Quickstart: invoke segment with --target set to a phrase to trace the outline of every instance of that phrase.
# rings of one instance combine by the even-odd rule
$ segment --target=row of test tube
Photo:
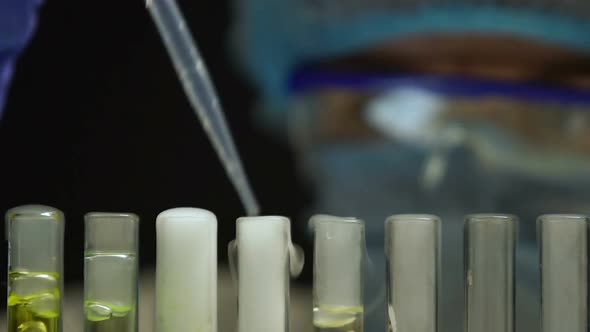
[[[156,332],[193,330],[217,332],[217,220],[212,212],[193,208],[180,208],[163,211],[157,218],[156,308],[155,312]],[[61,301],[63,294],[63,252],[64,216],[58,209],[42,206],[22,206],[11,210],[6,214],[9,251],[8,293],[8,332],[61,332]],[[289,330],[289,278],[298,274],[303,266],[303,252],[291,242],[289,218],[275,216],[238,218],[236,239],[229,244],[230,265],[238,291],[238,332],[276,332]],[[132,214],[108,213],[90,213],[85,216],[84,291],[85,332],[137,332],[138,266],[137,262],[139,218]],[[434,215],[398,215],[388,218],[385,224],[388,310],[389,331],[437,332],[441,221]],[[466,332],[514,332],[515,257],[518,228],[517,218],[509,215],[471,215],[466,218],[465,231]],[[309,221],[315,232],[313,302],[315,332],[363,332],[363,273],[365,261],[364,222],[358,219],[319,215]],[[580,215],[545,215],[538,219],[542,288],[542,332],[587,332],[588,217]]]
[[[515,332],[515,268],[518,233],[518,218],[511,215],[480,214],[467,216],[464,227],[465,332]],[[389,218],[386,222],[386,242],[389,331],[437,332],[438,287],[440,278],[440,220],[434,216],[402,215]],[[582,332],[588,330],[588,218],[583,215],[545,215],[538,218],[537,223],[540,259],[539,263],[541,280],[541,312],[540,331],[545,332]]]

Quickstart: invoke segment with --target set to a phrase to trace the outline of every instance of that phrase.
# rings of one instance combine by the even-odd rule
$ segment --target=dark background
[[[3,118],[0,122],[0,212],[21,204],[44,204],[60,208],[66,214],[65,273],[66,282],[81,281],[83,270],[83,214],[92,211],[137,213],[141,218],[141,268],[152,268],[155,261],[155,219],[158,213],[169,208],[187,206],[206,208],[217,215],[219,223],[219,259],[226,262],[226,245],[235,235],[235,219],[245,213],[196,117],[188,104],[154,25],[142,0],[66,1],[48,0],[42,8],[38,30],[32,42],[19,60]],[[258,129],[252,119],[256,92],[234,66],[228,45],[231,14],[230,1],[191,1],[179,1],[207,64],[226,111],[226,115],[264,214],[278,214],[296,218],[309,197],[297,184],[294,162],[287,146]],[[295,232],[294,240],[304,242],[301,232]],[[0,262],[4,270],[7,262]]]

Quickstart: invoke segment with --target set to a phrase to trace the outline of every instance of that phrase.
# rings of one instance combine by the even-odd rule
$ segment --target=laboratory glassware
[[[8,241],[8,309],[7,313],[8,327],[8,332],[62,332],[62,324],[63,268],[63,241],[65,220],[62,212],[52,207],[37,205],[28,205],[13,208],[6,213],[6,233]]]
[[[177,208],[164,211],[158,215],[156,223],[157,239],[156,284],[156,331],[161,332],[195,331],[204,332],[217,332],[217,220],[215,215],[209,211],[195,208]]]
[[[514,332],[515,274],[515,257],[518,229],[518,221],[515,216],[496,214],[477,214],[466,217],[465,227],[465,273],[466,295],[466,332]]]
[[[364,308],[363,301],[363,264],[366,251],[364,232],[364,222],[354,218],[346,218],[324,215],[317,215],[311,218],[310,222],[315,234],[314,245],[313,312],[314,328],[316,332],[362,332]]]
[[[193,109],[200,120],[234,187],[238,193],[248,215],[258,215],[259,207],[242,165],[240,157],[235,147],[232,137],[225,120],[221,106],[198,48],[191,35],[184,18],[175,0],[147,0],[147,7],[153,19],[167,49],[184,90]]]
[[[540,248],[541,298],[541,332],[586,332],[588,328],[588,285],[588,217],[581,215],[545,215],[538,218],[538,240]]]
[[[386,220],[385,243],[387,266],[388,305],[387,309],[388,323],[388,331],[436,332],[438,320],[438,302],[439,286],[441,221],[438,217],[431,215],[393,215]]]
[[[262,216],[260,217],[242,217],[237,220],[236,239],[230,243],[229,248],[230,263],[232,267],[232,274],[237,281],[238,301],[238,332],[289,332],[289,277],[298,275],[301,271],[303,266],[303,251],[291,243],[290,223],[289,219],[281,216]]]
[[[127,213],[88,213],[85,217],[84,286],[84,298],[85,332],[138,332],[137,312],[138,298],[138,242],[139,219],[136,215]]]

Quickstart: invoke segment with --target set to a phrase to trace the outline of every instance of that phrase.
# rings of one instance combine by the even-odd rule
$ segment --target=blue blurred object
[[[8,87],[13,71],[13,67],[17,57],[30,40],[36,26],[36,20],[38,7],[42,4],[42,0],[0,0],[0,116],[1,116]]]
[[[279,106],[267,109],[270,113],[264,115],[272,122],[276,116],[280,119],[288,89],[288,80],[294,68],[303,63],[355,52],[384,41],[404,37],[418,33],[438,32],[443,33],[496,33],[520,37],[583,52],[590,53],[590,6],[588,0],[574,0],[570,1],[550,0],[521,1],[511,0],[451,0],[447,1],[359,0],[340,1],[334,0],[249,0],[236,2],[236,17],[233,38],[241,66],[260,88],[267,104]]]

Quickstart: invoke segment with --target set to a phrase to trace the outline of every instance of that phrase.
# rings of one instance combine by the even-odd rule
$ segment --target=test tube
[[[466,220],[465,237],[465,267],[466,299],[466,332],[514,332],[515,270],[515,252],[518,228],[518,221],[516,217],[508,215],[485,214],[469,215]]]
[[[62,212],[52,207],[36,205],[28,205],[14,208],[8,211],[6,215],[8,248],[8,309],[7,313],[8,327],[8,332],[62,332],[61,311],[61,298],[63,294],[63,238],[65,221]]]
[[[138,331],[137,315],[138,261],[137,263],[139,218],[135,214],[119,213],[90,213],[85,216],[84,286],[84,298],[85,332],[134,332]]]
[[[337,331],[354,332],[363,332],[363,259],[365,252],[364,222],[354,218],[341,218],[332,216],[318,215],[311,218],[311,224],[315,233],[313,296],[314,306],[313,313],[314,331],[319,332],[333,332]]]
[[[177,208],[165,211],[159,214],[156,221],[157,241],[156,278],[156,332],[163,332],[196,331],[203,332],[217,332],[217,220],[214,214],[206,210],[194,208]]]
[[[386,221],[386,239],[388,314],[388,331],[437,332],[437,314],[440,253],[440,221],[438,217],[430,215],[397,215],[389,217]]]
[[[588,331],[587,310],[588,254],[587,237],[588,217],[581,215],[545,215],[538,218],[538,237],[540,244],[541,287],[541,332],[584,332]]]
[[[291,242],[290,227],[290,222],[288,218],[277,216],[265,216],[261,217],[242,217],[237,220],[237,230],[236,240],[230,244],[230,259],[238,264],[234,268],[234,272],[237,272],[238,302],[238,332],[284,332],[289,331],[289,275],[297,274],[301,271],[303,257],[300,252],[296,253]],[[232,258],[235,253],[236,258]]]

